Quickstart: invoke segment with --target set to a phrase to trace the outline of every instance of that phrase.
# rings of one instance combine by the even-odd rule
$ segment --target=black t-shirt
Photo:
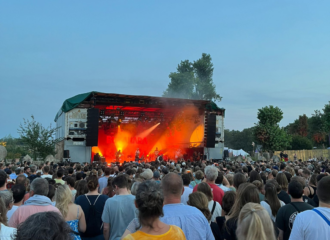
[[[95,204],[95,214],[92,216],[90,216],[91,210],[90,212],[91,205],[93,205],[98,195],[87,195],[88,199],[89,199],[90,203],[88,201],[85,195],[80,195],[75,201],[75,203],[81,206],[84,212],[85,216],[86,223],[87,225],[86,232],[81,234],[82,237],[93,237],[104,234],[103,233],[103,229],[102,224],[96,228],[91,228],[87,223],[92,221],[94,222],[98,222],[102,223],[102,215],[105,204],[105,203],[109,197],[106,195],[100,195]]]
[[[314,204],[315,202],[315,207],[318,207],[319,205],[319,199],[317,195],[315,194],[313,198]]]
[[[306,197],[308,196],[303,196],[303,201],[308,204],[314,207],[317,207],[316,203],[313,201],[313,199]]]
[[[291,199],[288,193],[287,193],[283,190],[282,189],[280,193],[278,193],[278,198],[286,204],[290,203],[291,201]]]
[[[236,235],[237,223],[237,219],[232,218],[228,220],[227,220],[225,224],[224,239],[229,240],[235,240],[237,239]]]
[[[283,235],[283,240],[288,240],[293,226],[294,221],[298,213],[307,210],[313,209],[313,206],[310,205],[304,202],[292,202],[280,208],[277,214],[276,219],[276,224],[278,228],[284,232]]]

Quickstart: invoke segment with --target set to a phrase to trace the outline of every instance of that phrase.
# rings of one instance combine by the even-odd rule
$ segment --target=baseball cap
[[[267,168],[266,169],[265,171],[268,173],[271,173],[271,169]]]
[[[160,175],[159,171],[155,171],[153,174],[153,178],[160,178]]]

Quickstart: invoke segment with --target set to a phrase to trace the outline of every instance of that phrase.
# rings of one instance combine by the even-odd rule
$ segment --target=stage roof
[[[54,121],[56,122],[58,118],[62,112],[67,112],[77,107],[83,103],[88,103],[96,106],[101,105],[115,105],[119,103],[129,105],[149,105],[150,107],[155,106],[166,105],[170,105],[175,106],[185,104],[192,104],[197,106],[202,107],[209,111],[223,111],[223,115],[226,109],[222,108],[219,108],[214,102],[205,100],[198,100],[175,98],[169,98],[148,96],[130,95],[118,94],[108,93],[104,93],[93,91],[74,96],[65,100],[62,105],[61,109],[59,111],[56,115]]]

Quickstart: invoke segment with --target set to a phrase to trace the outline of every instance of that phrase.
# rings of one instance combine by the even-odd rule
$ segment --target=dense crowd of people
[[[65,240],[69,239],[80,240],[135,240],[140,239],[187,240],[273,240],[278,239],[283,240],[330,239],[330,161],[316,158],[314,161],[273,162],[272,160],[255,162],[246,160],[220,161],[215,163],[210,161],[157,161],[146,163],[129,162],[106,164],[95,162],[91,164],[70,163],[68,162],[55,164],[47,162],[38,166],[28,162],[11,164],[0,163],[0,240]]]

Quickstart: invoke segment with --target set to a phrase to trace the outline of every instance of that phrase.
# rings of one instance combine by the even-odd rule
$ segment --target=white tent
[[[239,150],[229,149],[225,147],[224,149],[233,154],[233,156],[240,156],[238,155],[244,156],[248,156],[249,154],[243,150],[241,149]]]

